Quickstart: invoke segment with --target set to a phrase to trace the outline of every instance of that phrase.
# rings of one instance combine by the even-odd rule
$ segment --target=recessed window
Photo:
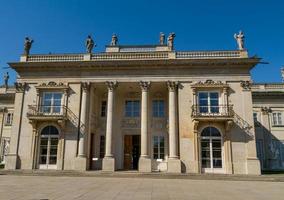
[[[107,107],[107,101],[102,101],[101,106],[101,117],[106,117]]]
[[[165,143],[164,136],[154,136],[153,139],[153,158],[156,159],[164,159],[165,155]]]
[[[5,119],[5,125],[7,126],[11,126],[12,125],[13,117],[13,113],[9,112],[7,114],[6,112]]]
[[[138,100],[129,100],[125,102],[125,117],[139,117],[140,115],[140,101]]]
[[[100,158],[104,158],[105,152],[105,137],[106,136],[102,135],[100,137]]]
[[[272,115],[272,124],[275,126],[282,126],[283,125],[282,114],[281,112],[273,112]]]
[[[219,93],[217,92],[200,92],[198,93],[199,107],[199,112],[202,113],[219,113]]]
[[[43,94],[43,98],[41,107],[41,111],[45,113],[60,113],[62,109],[61,110],[62,93],[58,92],[44,92]]]
[[[255,122],[259,121],[258,120],[258,115],[255,111],[253,114],[254,123]]]
[[[165,104],[164,100],[153,100],[152,105],[152,107],[153,117],[158,117],[156,118],[163,117],[165,116]]]

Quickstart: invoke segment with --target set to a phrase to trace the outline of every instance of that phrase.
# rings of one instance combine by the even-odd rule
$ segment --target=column
[[[82,89],[81,108],[80,116],[79,131],[79,136],[78,155],[76,159],[75,166],[76,171],[77,170],[86,170],[87,164],[87,160],[85,150],[85,139],[87,132],[87,108],[88,95],[89,83],[82,83],[81,85]]]
[[[81,157],[85,157],[85,137],[87,133],[87,119],[86,121],[87,115],[87,97],[88,93],[89,85],[88,83],[82,83],[82,94],[81,105],[80,122],[80,134],[79,143],[78,156]]]
[[[115,171],[115,158],[113,157],[112,150],[112,146],[113,126],[113,118],[114,106],[114,102],[115,90],[118,84],[116,83],[118,82],[106,82],[106,83],[108,90],[107,112],[106,132],[105,147],[105,156],[103,160],[102,170],[105,171]]]
[[[141,108],[141,155],[139,161],[139,171],[142,172],[151,172],[151,158],[149,157],[148,150],[148,105],[148,93],[150,85],[150,82],[144,82],[142,81],[139,83],[142,91]]]
[[[180,83],[176,82],[168,81],[167,84],[169,92],[169,153],[168,168],[168,172],[176,173],[180,173],[181,171],[181,163],[178,157],[178,133],[177,108],[177,94],[178,84]]]

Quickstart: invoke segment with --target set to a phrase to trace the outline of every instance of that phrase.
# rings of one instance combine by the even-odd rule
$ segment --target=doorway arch
[[[222,173],[223,169],[223,152],[222,147],[223,145],[222,136],[220,132],[217,128],[210,126],[205,128],[204,128],[201,133],[200,138],[201,164],[202,172],[209,173]]]
[[[57,128],[56,127],[52,125],[48,125],[42,129],[40,133],[39,152],[39,169],[57,169],[57,157],[59,136],[59,132]]]

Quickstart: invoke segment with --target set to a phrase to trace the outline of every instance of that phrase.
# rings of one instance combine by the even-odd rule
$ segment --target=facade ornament
[[[69,87],[62,82],[57,83],[53,81],[51,81],[47,83],[42,83],[38,86],[36,86],[37,89],[42,87],[46,88],[49,87],[47,88],[60,87]]]
[[[267,115],[272,112],[271,108],[267,107],[261,107],[261,112],[266,115]]]
[[[85,43],[86,47],[86,49],[87,53],[91,54],[92,53],[92,49],[97,46],[96,45],[94,42],[94,41],[90,35],[88,35]]]
[[[241,81],[240,86],[241,84],[241,87],[245,90],[250,90],[252,85],[253,84],[249,81]]]
[[[83,91],[88,91],[90,84],[87,82],[83,82],[81,83]]]
[[[170,34],[167,39],[167,44],[171,52],[174,48],[174,38],[176,37],[175,33],[170,33]]]
[[[25,38],[24,47],[24,55],[27,55],[25,56],[29,55],[30,51],[31,48],[34,41],[28,37]]]
[[[199,122],[198,120],[193,120],[193,127],[195,132],[197,132],[197,130]]]
[[[160,32],[160,34],[159,41],[160,45],[165,45],[165,34],[162,32]]]
[[[15,82],[16,93],[17,92],[24,92],[26,88],[26,85],[28,84],[24,83]]]
[[[245,37],[243,32],[241,31],[240,30],[238,34],[236,34],[235,32],[234,37],[237,43],[238,47],[238,49],[242,51],[243,50],[245,50],[244,43],[244,41]]]
[[[111,91],[112,91],[118,86],[118,82],[116,81],[106,81],[107,88]]]
[[[112,35],[111,44],[109,45],[113,46],[117,46],[118,42],[118,36],[115,34]]]
[[[180,84],[178,81],[167,81],[167,85],[169,90],[171,91],[175,91],[178,87]]]
[[[193,89],[195,87],[222,87],[226,88],[229,86],[221,81],[216,81],[209,79],[205,81],[199,81],[192,85]]]
[[[230,120],[226,121],[225,127],[226,131],[229,132],[233,126],[234,123],[233,120]],[[227,133],[227,134],[228,134],[228,133]]]
[[[144,91],[148,91],[148,90],[150,87],[150,82],[148,81],[149,82],[144,81],[140,81],[139,84],[143,92]]]
[[[8,88],[9,74],[7,71],[5,75],[4,73],[4,84],[5,88]]]

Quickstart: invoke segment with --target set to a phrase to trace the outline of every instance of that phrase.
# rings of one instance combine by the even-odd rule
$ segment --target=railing
[[[21,62],[51,62],[82,61],[103,61],[124,60],[157,60],[180,59],[219,59],[242,58],[247,58],[248,56],[246,51],[191,51],[185,52],[163,51],[157,51],[155,52],[150,51],[146,52],[109,52],[105,53],[83,54],[57,54],[35,55],[21,56]]]
[[[212,117],[227,117],[232,118],[234,115],[233,106],[231,105],[223,105],[213,106],[209,106],[193,105],[192,108],[192,117],[196,118],[200,118],[205,117],[205,118]]]
[[[37,105],[29,105],[28,108],[27,116],[30,117],[66,117],[67,115],[67,110],[66,106],[55,106]]]

